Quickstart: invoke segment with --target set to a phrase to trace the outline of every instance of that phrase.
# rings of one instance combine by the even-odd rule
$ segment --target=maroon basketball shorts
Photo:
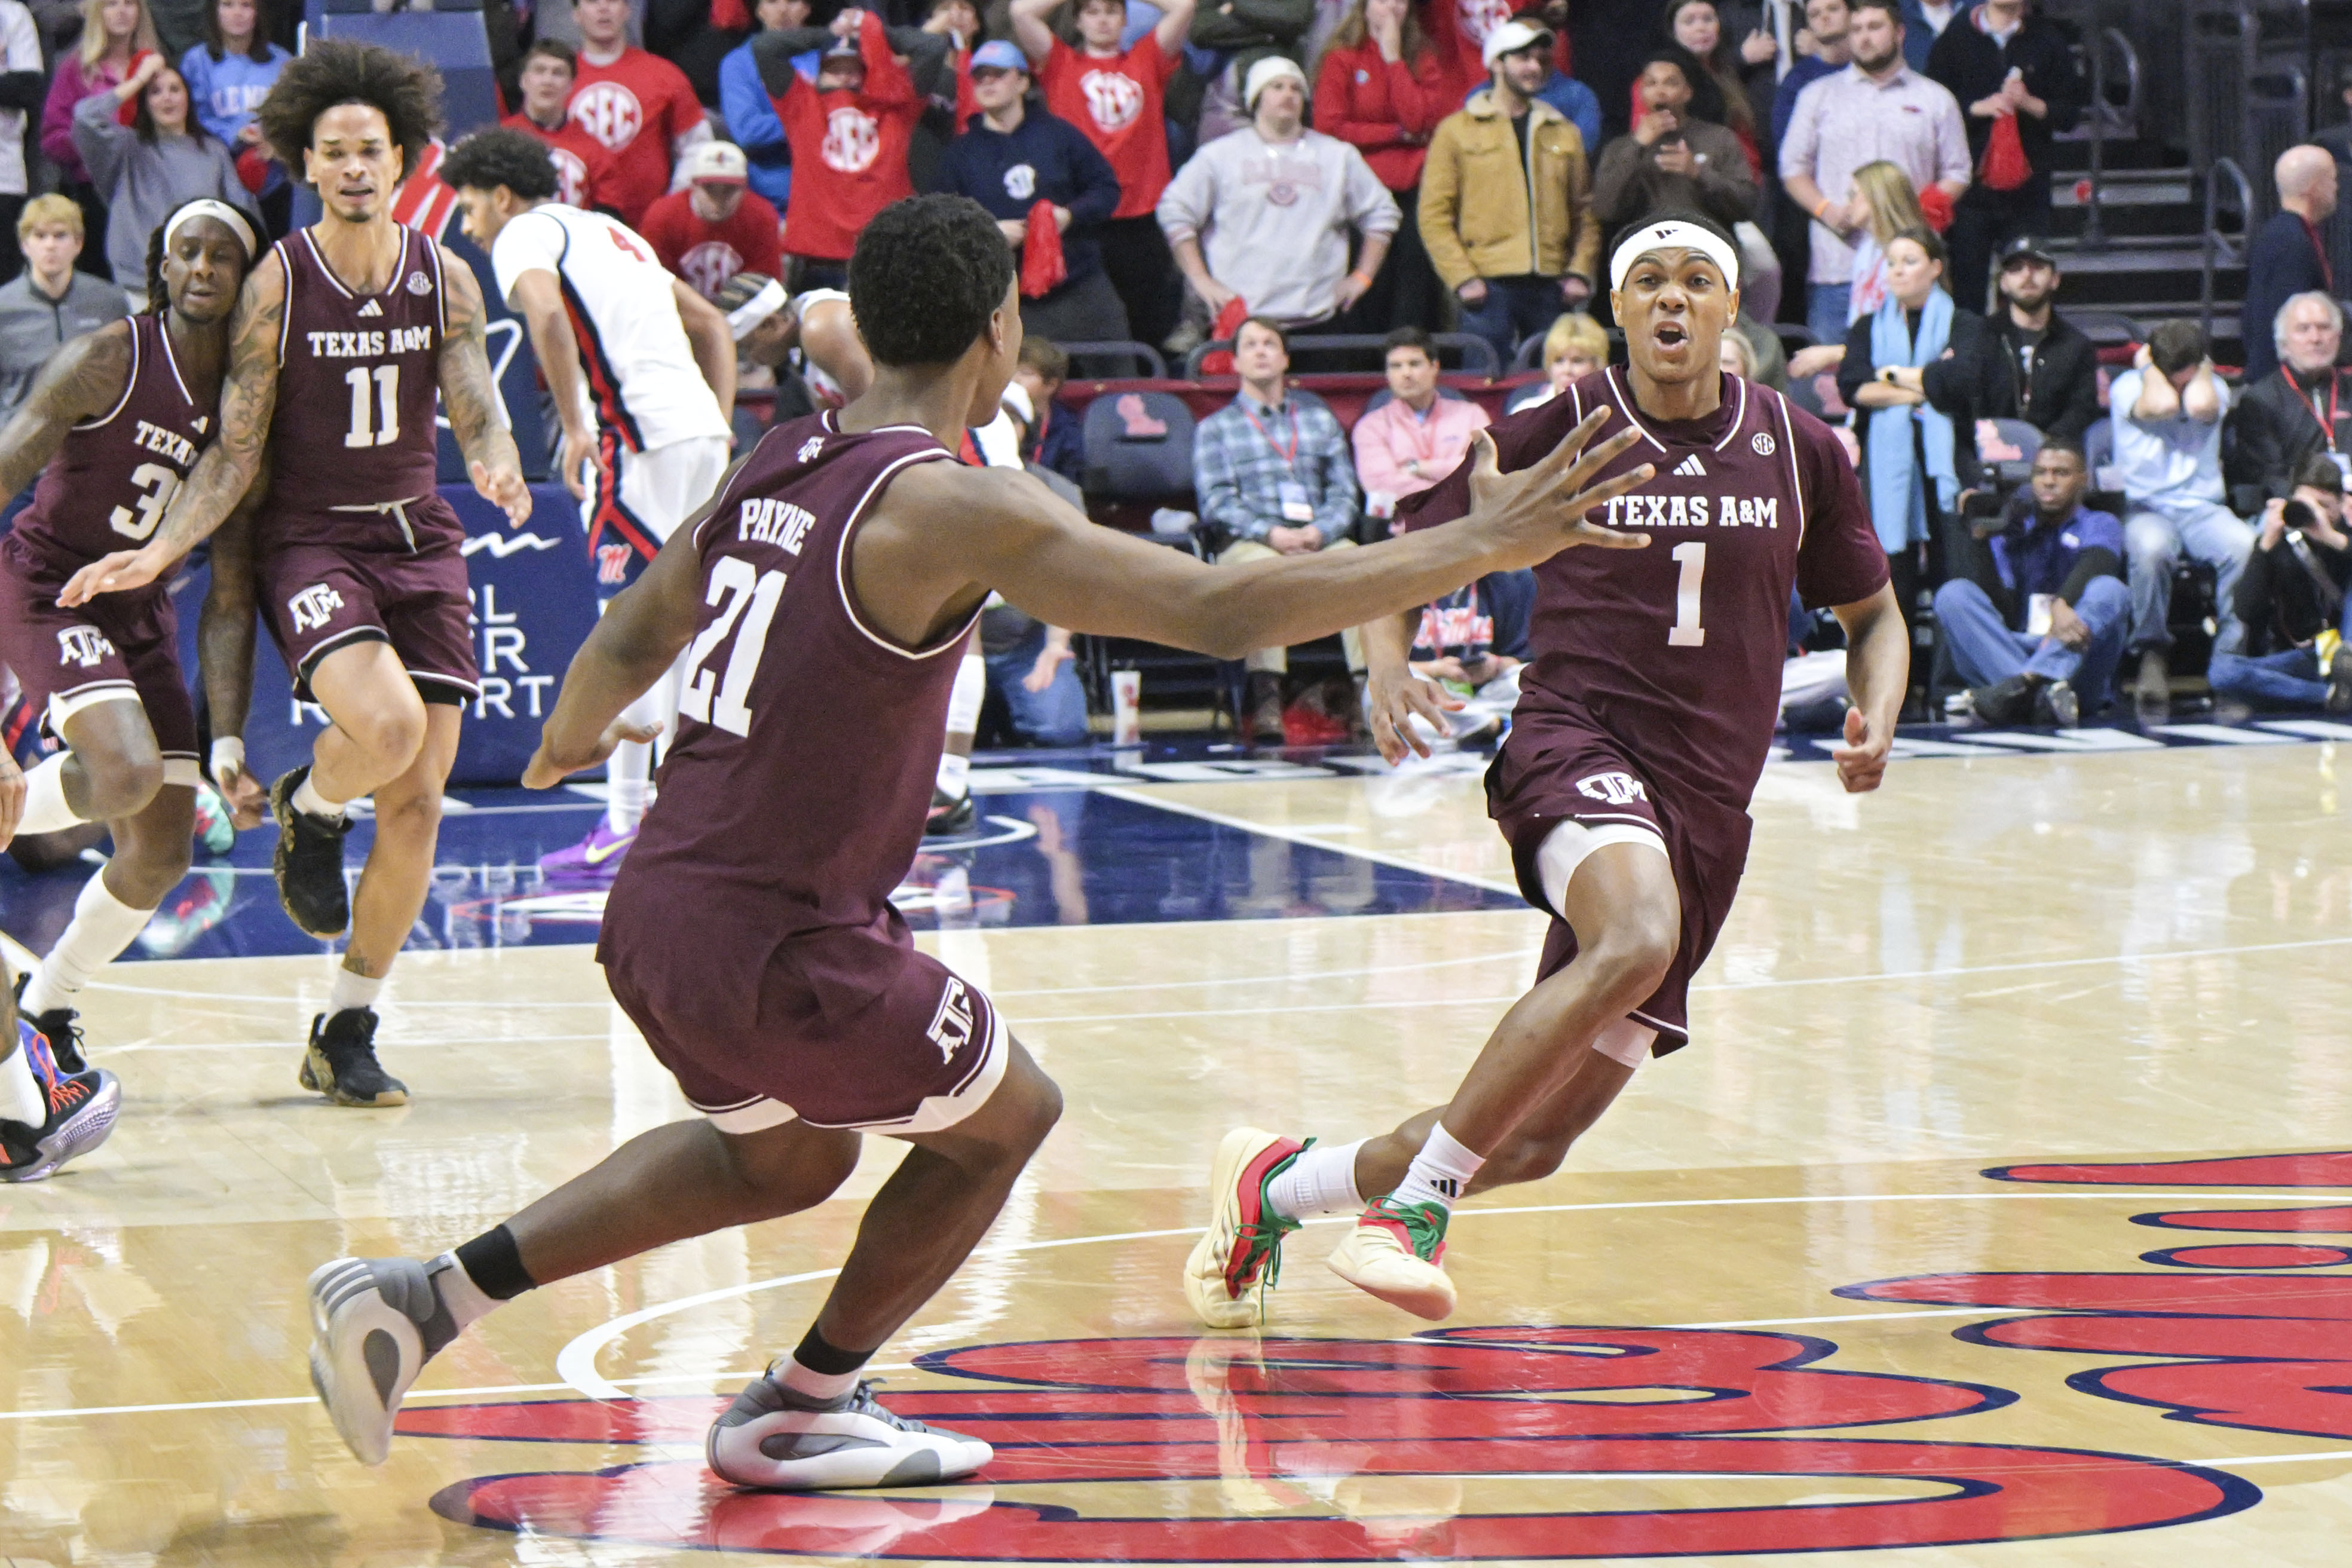
[[[1746,814],[1685,791],[1663,796],[1631,752],[1586,717],[1528,712],[1523,707],[1507,743],[1486,776],[1489,811],[1510,845],[1518,886],[1530,903],[1554,916],[1539,963],[1538,981],[1564,969],[1578,953],[1577,939],[1545,889],[1548,880],[1564,889],[1560,851],[1613,842],[1659,842],[1670,861],[1682,908],[1677,954],[1655,992],[1628,1015],[1633,1022],[1657,1032],[1654,1052],[1662,1056],[1689,1042],[1687,997],[1691,979],[1707,957],[1731,909],[1744,866],[1752,826]],[[1566,824],[1585,831],[1563,835],[1548,855],[1545,845]]]
[[[63,743],[65,723],[73,714],[100,702],[135,698],[143,709],[163,761],[164,783],[192,786],[197,782],[197,731],[193,704],[176,653],[176,614],[167,591],[160,585],[133,593],[101,595],[81,606],[64,610],[54,602],[66,579],[30,567],[11,550],[0,550],[0,660],[15,671],[27,706],[39,714],[42,731]]]
[[[366,641],[388,642],[425,701],[464,705],[479,694],[478,670],[469,625],[468,577],[454,515],[436,495],[407,505],[411,517],[429,518],[436,510],[446,515],[449,529],[430,528],[415,550],[404,548],[396,533],[380,546],[372,522],[353,529],[371,542],[363,546],[297,542],[264,548],[257,565],[257,589],[265,622],[294,677],[297,697],[313,701],[309,680],[320,659],[341,647]],[[315,521],[307,519],[297,533],[316,536]],[[259,531],[267,539],[276,520],[264,519]]]
[[[953,1126],[987,1102],[1004,1073],[1010,1040],[997,1008],[981,990],[914,947],[895,914],[871,928],[834,928],[787,939],[750,975],[726,976],[689,959],[693,932],[678,931],[641,944],[613,927],[609,910],[603,957],[614,996],[676,1079],[688,1102],[722,1131],[741,1135],[797,1120],[813,1126],[887,1134],[929,1133]]]

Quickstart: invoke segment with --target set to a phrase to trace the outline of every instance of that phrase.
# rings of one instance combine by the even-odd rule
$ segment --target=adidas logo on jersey
[[[1707,472],[1696,454],[1693,453],[1670,471],[1675,477],[1706,477]]]
[[[356,315],[362,318],[380,317],[382,313],[380,303],[373,298],[366,300],[357,311]]]

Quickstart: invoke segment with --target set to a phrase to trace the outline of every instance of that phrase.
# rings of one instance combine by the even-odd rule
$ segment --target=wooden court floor
[[[1902,763],[1879,797],[1850,800],[1818,763],[1769,771],[1746,891],[1694,999],[1695,1047],[1649,1068],[1557,1178],[1474,1201],[1453,1231],[1461,1310],[1436,1333],[1349,1290],[1322,1268],[1329,1227],[1297,1236],[1263,1335],[1196,1334],[1174,1287],[1215,1139],[1237,1121],[1349,1139],[1440,1100],[1531,968],[1541,924],[1518,911],[950,931],[923,938],[987,988],[1067,1094],[1068,1111],[981,1255],[878,1360],[899,1408],[989,1436],[1000,1455],[980,1485],[794,1500],[724,1492],[700,1469],[699,1436],[718,1400],[799,1336],[890,1152],[877,1143],[849,1193],[810,1215],[686,1244],[520,1300],[432,1365],[385,1468],[353,1464],[308,1396],[303,1278],[336,1253],[426,1255],[475,1233],[680,1106],[605,994],[586,946],[417,956],[396,977],[381,1043],[417,1098],[391,1113],[330,1110],[295,1087],[296,1040],[330,979],[320,957],[135,963],[110,972],[86,1006],[96,1054],[126,1081],[127,1117],[110,1146],[56,1182],[0,1194],[0,1563],[677,1565],[793,1555],[946,1561],[1360,1562],[1400,1558],[2313,1567],[2352,1554],[2352,902],[2341,746],[2285,745]],[[1495,883],[1508,875],[1471,776],[1454,771],[1358,780],[1137,786],[1171,810],[1252,825],[1251,873],[1279,901],[1297,844],[1341,849],[1340,883],[1383,862]]]

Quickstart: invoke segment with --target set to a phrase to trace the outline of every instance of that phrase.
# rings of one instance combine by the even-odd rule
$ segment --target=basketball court
[[[1293,1237],[1262,1335],[1195,1331],[1176,1286],[1217,1138],[1239,1121],[1349,1140],[1441,1100],[1533,968],[1543,923],[1517,900],[1469,756],[1409,766],[1208,751],[983,761],[982,827],[969,846],[925,857],[899,899],[932,949],[985,987],[1067,1096],[1067,1112],[978,1257],[876,1362],[895,1408],[988,1437],[998,1458],[973,1485],[794,1497],[732,1492],[703,1468],[701,1436],[719,1404],[800,1335],[897,1145],[875,1141],[851,1189],[811,1215],[688,1243],[532,1293],[431,1364],[380,1471],[352,1462],[308,1390],[305,1275],[337,1254],[426,1256],[481,1230],[683,1104],[608,998],[592,955],[597,897],[539,885],[535,858],[580,836],[597,803],[585,792],[471,794],[447,818],[435,893],[386,997],[381,1052],[415,1097],[397,1111],[337,1110],[295,1087],[299,1041],[331,973],[276,904],[262,833],[185,882],[131,956],[84,995],[94,1062],[121,1075],[126,1115],[111,1143],[50,1183],[0,1189],[0,1561],[12,1564],[679,1564],[755,1560],[1350,1562],[1403,1558],[1857,1563],[2187,1565],[2340,1563],[2352,1511],[2352,856],[2344,851],[2350,726],[2311,721],[2031,735],[1917,733],[1877,796],[1849,798],[1806,743],[1767,768],[1745,892],[1693,998],[1693,1047],[1649,1066],[1556,1178],[1470,1201],[1451,1236],[1459,1311],[1435,1330],[1357,1294],[1324,1269],[1332,1225]],[[85,869],[34,880],[0,871],[8,936],[39,949],[56,934]]]

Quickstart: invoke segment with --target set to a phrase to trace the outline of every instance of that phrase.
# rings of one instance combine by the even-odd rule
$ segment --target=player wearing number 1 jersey
[[[25,984],[21,1005],[68,1076],[84,1070],[75,999],[94,971],[121,953],[188,868],[198,773],[196,721],[175,650],[175,613],[164,583],[68,609],[56,602],[69,578],[87,563],[151,534],[212,433],[226,361],[229,321],[257,242],[248,218],[217,200],[195,200],[173,210],[150,240],[148,310],[69,342],[52,359],[0,436],[0,488],[12,493],[40,475],[33,500],[0,545],[0,659],[13,668],[55,752],[30,770],[19,833],[55,834],[81,822],[105,822],[114,853],[79,894],[72,921]],[[23,1118],[10,1104],[10,1079],[21,1089],[24,1066],[12,1032],[0,1035],[0,1121]]]
[[[1852,468],[1828,429],[1769,390],[1718,372],[1718,342],[1738,309],[1738,248],[1710,219],[1671,214],[1622,238],[1612,258],[1612,307],[1627,338],[1630,365],[1585,377],[1565,395],[1492,427],[1505,468],[1548,449],[1559,430],[1595,413],[1638,442],[1618,463],[1648,462],[1658,476],[1644,490],[1611,501],[1598,521],[1649,537],[1645,552],[1561,554],[1538,568],[1530,653],[1511,733],[1486,777],[1489,808],[1509,842],[1521,891],[1553,919],[1534,988],[1504,1016],[1451,1102],[1360,1143],[1321,1148],[1247,1127],[1227,1135],[1213,1165],[1211,1226],[1185,1268],[1187,1300],[1211,1326],[1239,1327],[1257,1319],[1283,1237],[1310,1216],[1359,1213],[1329,1266],[1367,1292],[1427,1319],[1451,1312],[1454,1288],[1440,1266],[1451,1205],[1467,1192],[1547,1176],[1648,1058],[1688,1043],[1687,988],[1727,915],[1748,852],[1749,800],[1776,721],[1790,592],[1833,608],[1849,635],[1848,677],[1854,701],[1836,764],[1849,792],[1877,787],[1908,673],[1903,625]],[[1391,763],[1403,757],[1415,712],[1444,730],[1441,703],[1408,671],[1402,623],[1368,626],[1375,739]],[[1442,534],[1468,504],[1468,477],[1459,472],[1401,507],[1401,529]]]
[[[481,292],[467,265],[389,216],[394,190],[435,129],[440,82],[432,68],[386,48],[328,39],[287,66],[259,110],[259,124],[277,153],[319,190],[324,216],[280,243],[255,269],[237,306],[217,432],[147,545],[85,566],[66,587],[66,604],[143,586],[222,523],[271,457],[268,491],[253,525],[251,587],[301,695],[320,704],[331,723],[315,742],[312,763],[279,777],[269,795],[280,832],[275,864],[280,897],[298,927],[320,939],[352,931],[324,1013],[314,1020],[299,1081],[342,1105],[404,1104],[407,1089],[375,1059],[373,1001],[425,900],[437,837],[441,793],[456,752],[460,707],[477,693],[461,523],[436,489],[436,392],[478,490],[520,524],[530,503],[488,366]],[[344,885],[345,803],[372,795],[375,838],[353,894]],[[242,701],[213,703],[215,776],[242,773]]]
[[[504,1299],[684,1237],[797,1211],[825,1200],[856,1166],[861,1134],[880,1132],[912,1145],[871,1205],[814,1327],[718,1418],[705,1451],[725,1480],[782,1489],[925,1484],[963,1476],[989,1460],[988,1444],[893,1415],[858,1379],[863,1365],[948,1279],[985,1231],[1059,1111],[1059,1095],[980,990],[916,948],[889,896],[919,850],[960,649],[992,590],[1047,623],[1237,656],[1251,647],[1288,645],[1579,543],[1642,544],[1574,520],[1648,476],[1641,466],[1580,495],[1579,485],[1629,443],[1580,451],[1595,420],[1517,476],[1481,471],[1472,513],[1454,527],[1378,548],[1216,568],[1090,524],[1026,474],[954,462],[965,429],[994,416],[1022,337],[1013,258],[987,211],[966,198],[931,195],[887,207],[861,234],[848,270],[854,310],[877,370],[871,390],[844,409],[776,426],[640,581],[614,602],[574,660],[524,783],[546,788],[636,732],[617,716],[683,653],[689,672],[663,789],[608,899],[599,955],[616,999],[702,1116],[646,1133],[502,1225],[433,1261],[341,1258],[312,1275],[314,1382],[343,1436],[364,1461],[383,1459],[401,1396],[430,1356]],[[843,704],[862,715],[854,733],[823,722]]]

